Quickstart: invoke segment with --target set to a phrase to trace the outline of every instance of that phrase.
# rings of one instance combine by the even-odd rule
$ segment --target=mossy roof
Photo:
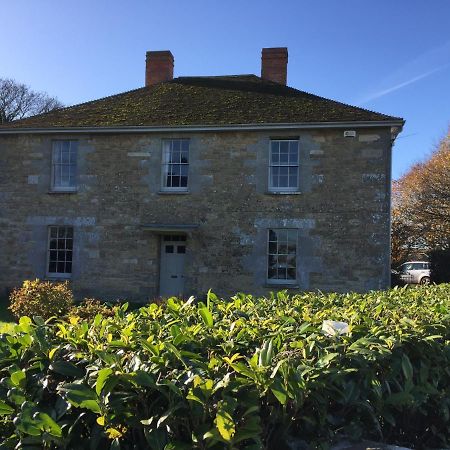
[[[83,127],[174,126],[257,124],[278,124],[328,122],[377,121],[398,121],[402,119],[345,104],[262,79],[254,75],[239,75],[235,76],[203,77],[181,77],[155,85],[138,89],[20,120],[4,125],[0,128],[60,128]]]

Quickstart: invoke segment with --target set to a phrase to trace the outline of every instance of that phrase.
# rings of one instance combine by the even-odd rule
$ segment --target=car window
[[[406,264],[402,265],[402,270],[404,271],[408,270],[412,270],[413,266],[413,264],[411,263],[404,263]]]

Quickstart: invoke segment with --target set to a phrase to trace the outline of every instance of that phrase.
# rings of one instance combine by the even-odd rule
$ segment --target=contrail
[[[425,78],[439,71],[440,71],[449,66],[449,64],[444,65],[426,72],[420,75],[414,77],[408,80],[393,86],[384,90],[379,91],[365,98],[357,103],[363,104],[391,93]]]

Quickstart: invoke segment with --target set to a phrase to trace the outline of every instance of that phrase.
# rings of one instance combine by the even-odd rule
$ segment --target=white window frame
[[[281,285],[298,285],[298,277],[297,273],[298,263],[298,229],[294,228],[284,228],[280,227],[278,228],[274,227],[267,230],[266,266],[266,280],[268,284]],[[270,250],[270,241],[270,231],[284,231],[291,232],[295,234],[295,238],[293,240],[295,243],[295,254],[294,256],[295,266],[293,267],[295,271],[295,279],[273,278],[269,278],[269,272],[270,256],[273,255],[279,256],[279,255],[287,257],[293,254],[285,253],[278,253],[278,239],[277,242],[277,253],[271,253]],[[289,234],[286,242],[289,243]]]
[[[51,176],[51,190],[54,192],[75,192],[77,189],[77,166],[78,140],[61,139],[52,141],[52,153]],[[68,162],[62,162],[63,145],[68,143],[69,149]],[[63,184],[62,167],[68,167],[69,172],[67,185]],[[56,181],[57,173],[56,167],[59,167],[60,179]],[[71,169],[73,166],[73,174],[71,174]]]
[[[189,184],[190,146],[190,140],[185,138],[176,138],[172,139],[162,139],[161,178],[161,190],[165,192],[188,192],[189,188]],[[183,166],[187,167],[187,173],[186,175],[187,179],[186,186],[167,186],[167,180],[169,173],[169,168],[176,165],[177,166]],[[173,143],[176,141],[180,142],[180,158],[179,162],[172,162],[170,161],[173,150]],[[181,162],[181,149],[183,145],[183,142],[187,142],[187,162]]]
[[[269,150],[268,187],[269,192],[280,193],[288,193],[299,192],[300,186],[300,144],[299,139],[291,139],[288,138],[284,139],[270,139]],[[284,167],[296,167],[297,186],[292,186],[286,187],[274,186],[272,183],[273,179],[272,174],[273,170],[276,166],[277,168]],[[288,149],[288,163],[280,163],[280,145],[282,142],[287,143],[290,147],[290,143],[297,143],[297,160],[296,164],[290,164],[290,154]],[[273,163],[272,152],[274,143],[278,143],[278,151],[279,159],[278,163]],[[289,181],[289,175],[288,178]]]
[[[60,225],[48,225],[47,247],[46,270],[46,276],[49,278],[70,279],[72,277],[73,269],[73,253],[74,233],[74,229],[72,226]],[[51,261],[50,252],[53,251],[61,251],[61,249],[58,250],[58,244],[54,250],[50,247],[52,239],[61,240],[59,239],[64,239],[64,252],[67,248],[67,240],[71,239],[72,248],[68,250],[71,251],[71,260],[66,259],[67,255],[65,255],[65,259],[62,262],[66,263],[69,262],[71,263],[71,272],[50,272],[50,265]],[[51,236],[52,229],[56,229],[57,237],[61,228],[70,228],[72,231],[72,238],[68,238],[66,237],[62,238],[56,237],[57,238]],[[58,263],[58,255],[55,262]]]

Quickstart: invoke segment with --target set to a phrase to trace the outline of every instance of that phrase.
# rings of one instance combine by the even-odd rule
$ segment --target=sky
[[[70,105],[141,87],[144,82],[145,54],[146,50],[171,50],[175,59],[175,76],[242,74],[260,74],[261,47],[287,46],[289,51],[288,85],[328,98],[405,119],[406,125],[396,141],[393,152],[393,177],[398,178],[414,164],[427,158],[450,126],[450,0],[226,0],[126,0],[0,0],[0,78],[11,78],[28,85],[35,90],[44,91]]]

